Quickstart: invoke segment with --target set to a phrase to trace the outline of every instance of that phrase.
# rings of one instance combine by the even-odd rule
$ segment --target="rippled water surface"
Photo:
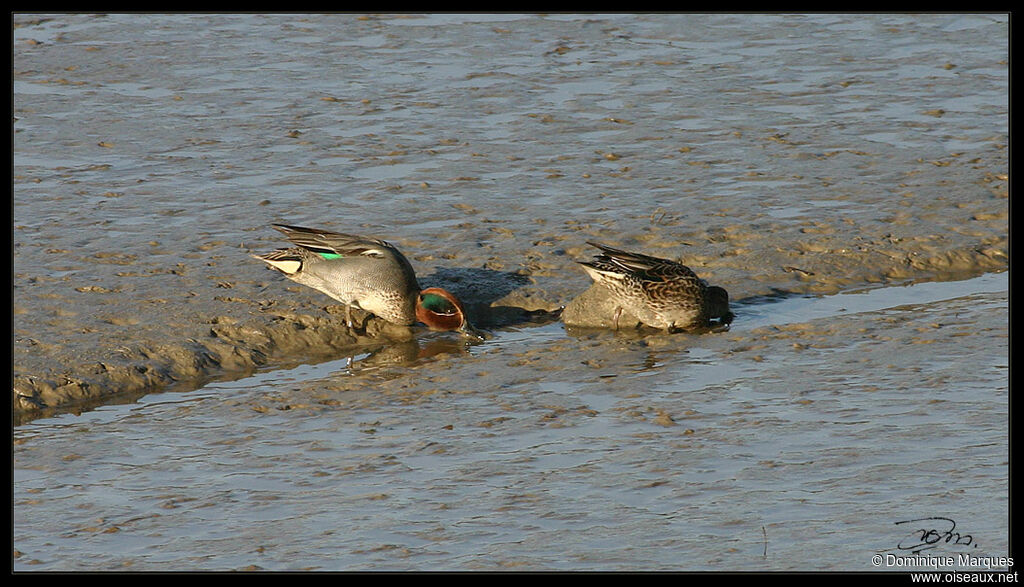
[[[874,570],[872,554],[897,551],[928,517],[950,518],[971,544],[944,543],[930,553],[1007,556],[1009,547],[1008,272],[910,285],[842,282],[842,269],[764,269],[758,252],[799,250],[819,234],[834,235],[836,259],[861,246],[883,262],[916,263],[896,243],[986,237],[1006,222],[1006,198],[993,197],[1008,134],[1008,18],[1004,15],[376,15],[21,15],[15,17],[14,103],[16,364],[43,369],[72,348],[115,354],[131,342],[207,336],[213,320],[252,318],[267,298],[321,309],[325,297],[289,286],[247,256],[280,245],[268,224],[284,220],[398,238],[418,269],[475,268],[528,276],[539,293],[567,301],[590,284],[574,264],[587,238],[636,243],[733,263],[696,268],[733,292],[737,317],[730,330],[701,335],[577,330],[554,320],[495,325],[482,344],[423,330],[409,343],[338,349],[324,361],[280,361],[257,371],[18,425],[13,432],[14,569],[18,571],[117,570]],[[811,277],[845,286],[837,295],[804,298],[787,292]]]
[[[966,282],[880,289],[842,299],[780,301],[778,326],[770,326],[771,302],[738,312],[751,318],[749,327],[701,337],[634,337],[604,333],[570,336],[557,324],[499,333],[487,344],[391,367],[368,353],[207,386],[195,392],[152,394],[135,403],[33,422],[15,432],[15,535],[20,569],[634,569],[865,570],[874,552],[894,551],[906,534],[895,522],[928,516],[950,516],[977,541],[973,555],[1006,553],[1008,526],[1006,274]],[[787,323],[785,316],[815,316],[815,320]]]

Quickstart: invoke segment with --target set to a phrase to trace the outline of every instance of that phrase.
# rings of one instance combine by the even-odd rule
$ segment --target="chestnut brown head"
[[[452,293],[440,288],[428,288],[421,291],[418,295],[415,310],[416,318],[432,330],[445,331],[458,331],[466,335],[482,339],[482,335],[472,326],[465,315],[465,311],[460,301]]]

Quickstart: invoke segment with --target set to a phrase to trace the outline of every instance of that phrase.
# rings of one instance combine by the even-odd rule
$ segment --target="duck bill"
[[[469,338],[482,341],[486,339],[483,333],[475,328],[468,320],[464,320],[461,326],[456,331]]]

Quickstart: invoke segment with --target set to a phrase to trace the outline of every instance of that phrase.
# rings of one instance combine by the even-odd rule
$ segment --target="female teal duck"
[[[605,286],[618,306],[614,316],[615,329],[618,329],[618,320],[624,309],[648,326],[664,329],[690,329],[708,327],[712,318],[726,324],[732,321],[733,315],[729,310],[727,292],[723,288],[709,285],[689,268],[675,261],[625,251],[597,243],[587,242],[601,251],[592,261],[580,262],[594,281]]]
[[[317,290],[346,305],[347,325],[352,328],[351,308],[356,307],[395,324],[410,325],[418,320],[433,330],[454,331],[481,338],[468,320],[461,302],[451,293],[439,287],[421,290],[411,264],[397,248],[383,240],[304,227],[274,224],[296,247],[280,249],[261,255],[253,255],[294,281]]]

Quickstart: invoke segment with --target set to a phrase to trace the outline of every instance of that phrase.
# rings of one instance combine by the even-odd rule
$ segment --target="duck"
[[[293,281],[321,292],[345,305],[347,327],[353,328],[351,309],[357,308],[392,323],[407,326],[419,322],[436,331],[456,331],[472,338],[483,339],[482,334],[472,326],[459,299],[446,289],[435,287],[421,289],[411,264],[398,248],[386,241],[375,238],[284,224],[272,224],[273,228],[283,233],[294,246],[252,256],[266,263]]]
[[[613,320],[615,329],[618,330],[618,321],[624,310],[649,327],[668,330],[691,330],[710,327],[713,319],[722,324],[730,324],[734,316],[729,309],[728,293],[723,287],[711,286],[688,267],[676,261],[622,250],[607,245],[586,241],[601,252],[591,260],[579,262],[594,281],[606,287],[617,305]]]

